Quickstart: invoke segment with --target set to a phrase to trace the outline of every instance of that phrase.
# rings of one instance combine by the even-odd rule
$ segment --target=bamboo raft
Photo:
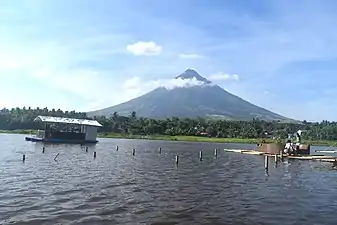
[[[328,162],[335,162],[337,159],[337,157],[335,156],[331,156],[313,155],[296,155],[298,156],[283,155],[283,158],[293,159],[302,160],[312,160]],[[273,154],[255,150],[250,150],[232,149],[223,149],[227,152],[239,153],[244,154],[257,155],[261,155],[271,157],[275,157],[275,155],[279,156],[279,154]]]

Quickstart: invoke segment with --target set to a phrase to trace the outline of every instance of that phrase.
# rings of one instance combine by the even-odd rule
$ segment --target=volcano
[[[185,72],[175,77],[175,79],[186,80],[197,80],[199,85],[188,86],[172,88],[159,87],[141,96],[120,104],[110,107],[95,111],[87,112],[88,116],[109,116],[115,112],[121,115],[130,115],[134,110],[138,117],[143,117],[159,119],[163,119],[169,117],[193,118],[200,117],[209,117],[232,120],[246,120],[259,119],[268,121],[277,120],[289,120],[289,119],[251,103],[237,96],[230,93],[198,74],[195,70],[187,69]]]

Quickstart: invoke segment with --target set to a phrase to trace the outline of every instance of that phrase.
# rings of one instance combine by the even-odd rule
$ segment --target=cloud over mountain
[[[232,80],[237,81],[239,80],[239,76],[236,74],[234,74],[230,75],[232,74],[221,73],[217,73],[212,75],[208,78],[212,81],[225,81]]]

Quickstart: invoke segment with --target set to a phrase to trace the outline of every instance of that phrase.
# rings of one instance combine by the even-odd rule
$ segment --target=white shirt
[[[286,143],[285,147],[286,149],[290,149],[292,147],[292,143]]]

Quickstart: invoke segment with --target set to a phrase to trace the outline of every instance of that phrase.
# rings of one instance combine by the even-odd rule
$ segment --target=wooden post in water
[[[199,160],[202,161],[202,160],[203,154],[202,156],[202,151],[200,151],[199,154]]]
[[[116,149],[117,152],[119,150],[119,146],[117,144]]]
[[[133,157],[135,154],[135,148],[133,148],[132,153]]]
[[[175,160],[176,164],[180,163],[179,162],[179,156],[177,154]]]
[[[160,146],[159,150],[159,154],[161,154],[162,150]]]
[[[56,153],[58,154],[54,157],[54,161],[56,161],[56,160],[59,155],[59,153]]]
[[[43,153],[45,153],[45,147],[43,147],[42,152]]]
[[[217,149],[215,149],[214,152],[214,156],[217,157]]]
[[[25,162],[26,156],[25,158],[25,154],[23,154],[22,161]]]
[[[93,155],[95,159],[96,157],[96,151],[94,151],[94,155]]]
[[[86,154],[88,151],[88,147],[86,147]]]
[[[268,156],[265,156],[265,161],[264,166],[266,171],[268,171]]]

